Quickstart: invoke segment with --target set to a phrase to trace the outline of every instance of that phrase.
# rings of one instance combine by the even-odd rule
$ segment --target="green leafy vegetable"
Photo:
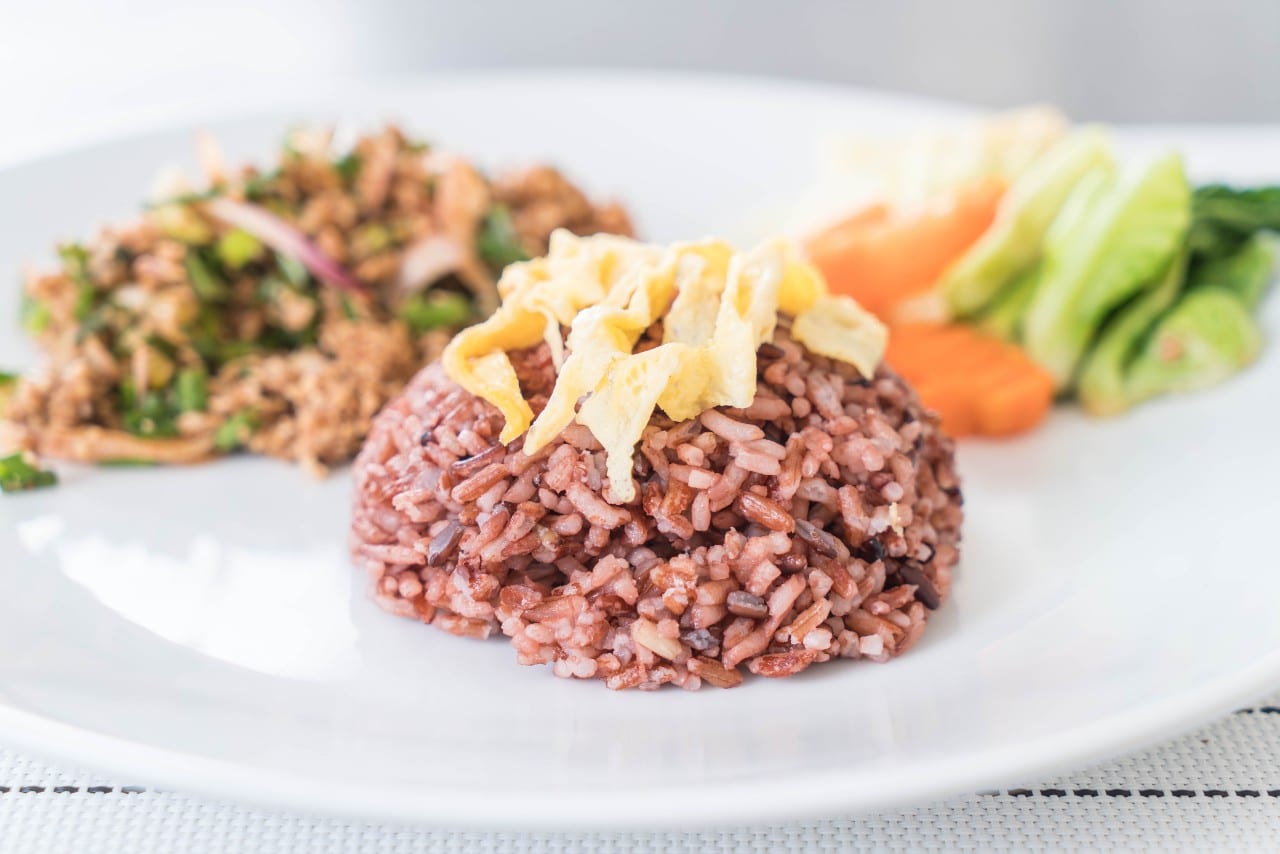
[[[1131,387],[1130,368],[1157,320],[1177,299],[1183,284],[1186,267],[1186,252],[1180,252],[1171,263],[1155,287],[1140,294],[1113,317],[1104,328],[1082,366],[1077,386],[1079,400],[1086,410],[1095,415],[1117,414],[1142,401]]]
[[[10,493],[53,486],[57,483],[57,476],[52,472],[30,464],[21,452],[0,458],[0,491]]]
[[[1194,254],[1204,257],[1218,257],[1233,253],[1252,235],[1261,230],[1280,231],[1280,186],[1274,186],[1245,189],[1216,184],[1202,186],[1196,189],[1192,202],[1193,218],[1188,244]]]
[[[1084,128],[1068,136],[1035,161],[1014,183],[1001,203],[994,223],[972,247],[944,274],[939,284],[940,291],[955,314],[962,317],[972,316],[983,309],[1017,276],[1035,263],[1039,257],[1045,235],[1065,202],[1082,177],[1096,169],[1111,170],[1113,161],[1110,142],[1101,129]]]
[[[207,374],[202,367],[182,369],[177,375],[175,381],[175,402],[180,412],[202,412],[206,410],[208,401],[207,382]]]
[[[1174,307],[1159,322],[1132,365],[1129,385],[1131,398],[1140,400],[1166,393],[1191,391],[1218,384],[1248,365],[1257,357],[1262,345],[1262,335],[1257,325],[1233,293],[1219,288],[1203,287],[1185,293]]]
[[[229,295],[229,289],[227,283],[213,270],[211,266],[202,256],[201,252],[189,250],[185,255],[184,264],[188,278],[196,294],[202,301],[213,302],[225,301]]]
[[[21,298],[20,313],[20,322],[23,329],[31,335],[39,335],[47,330],[52,320],[51,312],[46,304],[29,295],[24,293]]]
[[[217,243],[215,251],[218,258],[225,267],[233,271],[239,271],[249,264],[259,259],[263,255],[264,247],[259,240],[247,232],[240,229],[233,229],[220,237]]]
[[[979,317],[977,324],[981,329],[1006,341],[1015,343],[1020,339],[1022,318],[1034,295],[1039,281],[1041,268],[1038,264],[1018,275],[995,299]]]
[[[1052,374],[1059,389],[1068,386],[1082,357],[1106,316],[1145,287],[1153,286],[1183,241],[1190,217],[1190,193],[1179,156],[1171,154],[1159,158],[1143,169],[1109,184],[1104,192],[1097,192],[1061,229],[1055,223],[1054,238],[1046,243],[1043,275],[1023,321],[1024,343],[1029,354]]]
[[[1273,277],[1276,259],[1276,250],[1272,239],[1265,234],[1257,233],[1248,238],[1231,254],[1210,257],[1197,262],[1189,275],[1189,287],[1213,286],[1223,288],[1235,294],[1246,308],[1255,310]]]
[[[248,409],[237,412],[220,425],[215,435],[215,448],[222,453],[228,453],[245,446],[253,432],[257,429],[259,422],[257,414],[253,411]]]
[[[418,333],[437,328],[450,328],[462,326],[472,315],[472,307],[469,298],[462,294],[441,289],[437,289],[427,296],[416,294],[403,301],[398,314],[407,324],[413,332]]]
[[[521,246],[513,225],[509,210],[503,205],[494,205],[483,220],[477,242],[477,250],[482,259],[493,269],[499,271],[512,263],[528,260],[529,256]]]

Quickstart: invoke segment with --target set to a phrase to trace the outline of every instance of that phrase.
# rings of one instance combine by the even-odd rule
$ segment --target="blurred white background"
[[[360,78],[411,75],[435,70],[517,66],[606,66],[699,69],[817,79],[1006,106],[1034,100],[1057,102],[1075,117],[1125,121],[1280,122],[1280,3],[1275,0],[901,0],[648,0],[624,3],[590,0],[226,0],[216,3],[185,3],[172,0],[0,0],[0,157],[8,159],[86,140],[189,118],[246,111]]]

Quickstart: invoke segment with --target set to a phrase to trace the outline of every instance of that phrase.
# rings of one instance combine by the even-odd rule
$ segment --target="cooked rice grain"
[[[529,458],[518,440],[505,449],[496,441],[503,421],[497,410],[451,383],[438,364],[427,368],[378,416],[357,464],[352,553],[373,579],[375,599],[388,610],[465,636],[486,637],[496,629],[511,639],[521,664],[549,664],[558,676],[603,679],[610,688],[737,686],[746,671],[768,677],[788,676],[837,657],[885,661],[907,650],[922,634],[928,614],[945,600],[958,554],[962,503],[951,444],[908,386],[886,368],[869,382],[848,365],[811,354],[791,341],[784,324],[759,353],[759,392],[747,410],[716,410],[679,425],[656,414],[635,454],[636,501],[623,507],[606,502],[605,455],[588,432],[576,426]],[[514,355],[517,372],[536,412],[541,410],[554,382],[553,366],[544,347]]]

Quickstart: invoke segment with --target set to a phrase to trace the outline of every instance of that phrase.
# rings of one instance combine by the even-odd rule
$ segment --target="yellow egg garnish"
[[[631,472],[633,451],[656,408],[680,422],[717,406],[747,407],[753,401],[757,387],[756,350],[772,338],[779,311],[794,317],[791,336],[817,354],[848,362],[869,378],[882,358],[887,339],[885,327],[850,298],[829,296],[819,272],[801,260],[789,242],[775,239],[743,254],[722,241],[711,240],[660,247],[612,236],[579,237],[560,230],[553,235],[547,257],[508,266],[498,286],[504,303],[489,319],[456,335],[443,355],[445,370],[459,385],[496,406],[507,419],[500,438],[506,444],[528,431],[523,450],[531,454],[557,437],[574,420],[588,427],[606,451],[610,501],[624,503],[636,499]],[[535,421],[506,353],[544,342],[548,344],[559,371],[551,397]],[[662,343],[640,352],[632,352],[641,338],[656,321],[663,320]]]

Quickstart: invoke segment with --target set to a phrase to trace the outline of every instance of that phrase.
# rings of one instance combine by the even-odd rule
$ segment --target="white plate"
[[[734,691],[620,693],[517,666],[506,643],[465,640],[385,615],[368,602],[344,550],[349,487],[344,473],[320,484],[279,463],[242,459],[191,470],[64,470],[60,489],[0,499],[0,738],[100,767],[138,781],[311,810],[449,824],[548,827],[702,824],[841,813],[1013,782],[1138,747],[1274,687],[1280,676],[1280,578],[1267,533],[1280,517],[1279,347],[1270,346],[1256,368],[1212,392],[1158,401],[1120,419],[1096,422],[1064,409],[1032,438],[961,448],[969,518],[956,590],[916,650],[891,664],[838,663],[783,681],[752,680]],[[750,211],[803,185],[815,136],[830,129],[916,125],[949,112],[936,105],[828,89],[696,78],[520,74],[335,94],[314,108],[214,127],[234,156],[267,155],[285,127],[301,117],[400,118],[411,128],[492,163],[554,158],[594,190],[624,192],[646,234],[668,240],[735,228]],[[13,328],[18,265],[47,259],[53,239],[84,234],[97,221],[131,212],[159,163],[190,160],[187,129],[82,150],[0,173],[0,365],[31,359]],[[1275,133],[1169,132],[1128,137],[1135,148],[1159,139],[1184,148],[1196,173],[1275,179]],[[1266,322],[1273,338],[1280,301],[1272,298]]]

